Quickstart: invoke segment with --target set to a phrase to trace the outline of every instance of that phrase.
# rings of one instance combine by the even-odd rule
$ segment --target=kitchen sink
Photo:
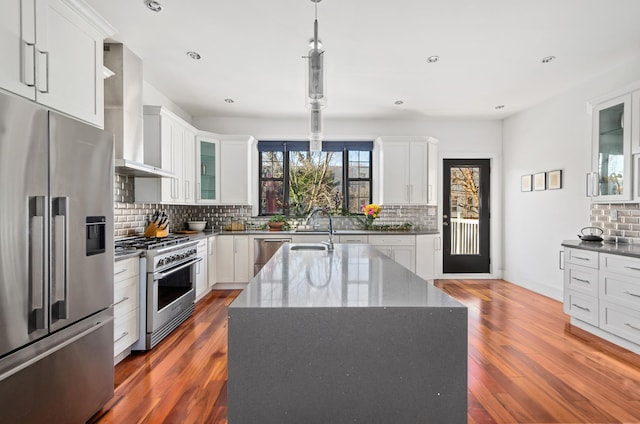
[[[291,244],[290,245],[290,250],[320,250],[318,251],[328,250],[328,246],[326,244],[320,243],[293,243]]]

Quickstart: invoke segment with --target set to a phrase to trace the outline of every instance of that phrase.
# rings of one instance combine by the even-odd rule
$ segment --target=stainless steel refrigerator
[[[46,109],[26,100],[0,92],[0,423],[80,423],[90,419],[113,395],[113,136],[109,133]]]

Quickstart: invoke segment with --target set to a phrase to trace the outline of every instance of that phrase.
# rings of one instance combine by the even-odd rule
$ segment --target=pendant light
[[[311,41],[311,48],[307,56],[305,57],[308,61],[306,99],[306,104],[310,111],[309,131],[310,151],[322,151],[322,110],[326,105],[326,97],[324,75],[324,50],[322,50],[318,35],[317,5],[321,0],[311,0],[315,5],[314,35]]]

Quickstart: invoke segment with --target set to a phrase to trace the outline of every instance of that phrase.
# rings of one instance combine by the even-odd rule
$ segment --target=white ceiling
[[[323,0],[318,5],[319,35],[325,50],[328,103],[324,118],[388,118],[453,117],[502,118],[540,102],[576,84],[640,55],[640,0]],[[149,11],[142,0],[86,0],[89,4],[119,31],[112,39],[122,42],[144,60],[144,79],[193,116],[298,117],[307,115],[304,94],[306,55],[313,32],[314,2],[306,0],[159,0],[165,8],[160,14]],[[188,50],[197,51],[203,58],[196,62],[185,55]],[[440,55],[440,62],[430,64],[425,61],[431,55]],[[547,64],[541,63],[542,58],[552,55],[558,58]],[[236,103],[226,104],[225,98],[232,98]],[[395,100],[401,100],[405,103],[397,107]]]

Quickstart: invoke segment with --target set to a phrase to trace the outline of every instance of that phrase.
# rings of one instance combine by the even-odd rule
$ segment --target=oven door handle
[[[164,273],[157,272],[153,274],[154,278],[154,280],[159,280],[165,278],[178,271],[191,266],[203,260],[203,258],[199,257],[192,260],[177,267],[173,268],[168,272],[164,272]]]

